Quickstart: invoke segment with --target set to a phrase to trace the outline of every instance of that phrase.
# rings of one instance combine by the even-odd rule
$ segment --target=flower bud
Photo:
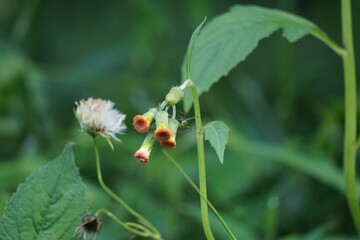
[[[184,94],[180,87],[172,87],[169,92],[166,96],[166,103],[169,105],[174,105],[181,101],[184,96]]]
[[[154,135],[152,132],[149,132],[145,138],[139,150],[135,152],[134,156],[140,163],[144,163],[144,164],[149,162],[149,157],[152,150],[155,142]]]
[[[180,124],[176,119],[172,118],[170,118],[169,121],[169,128],[172,133],[171,137],[169,139],[160,141],[161,145],[166,148],[175,148],[176,146],[176,136],[177,130]]]
[[[168,112],[166,111],[157,111],[155,115],[156,129],[154,133],[155,138],[159,141],[166,140],[170,138],[172,134],[168,126],[168,120],[169,122],[168,116]]]
[[[133,119],[133,125],[135,129],[139,132],[143,133],[148,131],[153,120],[154,116],[157,111],[157,109],[155,108],[151,108],[149,111],[142,115],[136,115]]]

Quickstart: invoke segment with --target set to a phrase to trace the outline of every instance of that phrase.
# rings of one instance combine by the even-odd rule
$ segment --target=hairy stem
[[[98,148],[96,143],[95,138],[93,138],[94,148],[96,159],[96,165],[98,180],[103,189],[115,200],[121,205],[131,214],[147,227],[152,230],[153,234],[154,233],[151,237],[154,239],[161,239],[161,237],[159,231],[147,220],[141,215],[133,209],[124,201],[106,186],[104,182],[102,177],[101,170],[100,160]]]
[[[356,79],[355,61],[353,44],[352,23],[351,0],[342,0],[341,3],[342,31],[343,39],[343,43],[346,53],[343,57],[344,78],[345,84],[345,109],[344,144],[343,161],[344,159],[344,169],[346,193],[347,200],[357,233],[360,235],[360,210],[356,190],[356,134],[357,136],[356,124],[357,120]]]
[[[204,148],[203,131],[200,108],[199,99],[196,87],[192,82],[189,86],[192,91],[194,104],[195,120],[197,136],[197,149],[198,155],[199,177],[199,186],[202,197],[200,197],[201,212],[203,228],[207,239],[209,240],[213,240],[215,239],[211,230],[208,212],[208,207],[207,202],[203,199],[207,199],[206,175],[206,168]]]

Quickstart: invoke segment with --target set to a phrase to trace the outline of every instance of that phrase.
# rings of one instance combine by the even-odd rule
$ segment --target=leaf
[[[212,121],[205,125],[204,128],[205,139],[209,141],[212,147],[214,148],[221,163],[222,165],[224,161],[224,156],[225,146],[228,140],[228,133],[229,129],[226,124],[221,121]]]
[[[25,183],[21,184],[7,205],[4,216],[0,220],[0,239],[5,240],[32,239],[43,240],[62,239],[66,240],[71,239],[77,225],[81,223],[81,219],[87,212],[88,208],[85,203],[84,186],[79,176],[79,172],[75,165],[73,153],[71,147],[65,147],[63,153],[56,159],[50,162],[45,166],[33,172],[31,176],[26,179]]]
[[[199,35],[195,43],[191,61],[191,79],[197,87],[199,95],[204,92],[209,90],[212,85],[222,77],[227,75],[237,64],[244,60],[257,46],[260,40],[267,37],[279,29],[283,29],[283,36],[291,42],[294,42],[315,30],[323,32],[314,24],[305,19],[283,11],[253,6],[238,6],[231,7],[230,11],[218,16],[205,25]],[[184,99],[185,109],[187,112],[192,104],[191,93],[187,92]],[[182,69],[182,80],[187,80],[184,66]]]
[[[193,32],[189,42],[185,59],[186,63],[186,79],[189,79],[190,77],[190,67],[192,54],[194,46],[195,41],[202,27],[206,20],[206,16],[205,18]]]

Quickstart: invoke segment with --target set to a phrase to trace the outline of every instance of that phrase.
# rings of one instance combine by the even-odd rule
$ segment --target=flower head
[[[149,111],[142,115],[136,115],[133,119],[133,125],[135,129],[139,132],[143,133],[148,131],[151,123],[157,110],[156,108],[151,108]]]
[[[87,214],[89,215],[84,216],[82,220],[82,222],[76,229],[73,236],[77,238],[82,236],[83,238],[83,240],[88,240],[91,234],[94,234],[93,239],[94,240],[96,240],[96,235],[99,234],[102,227],[102,223],[100,219],[96,216],[92,214]]]
[[[176,146],[176,136],[177,130],[180,124],[175,118],[170,118],[169,121],[169,128],[172,133],[172,134],[169,139],[160,141],[160,143],[163,147],[168,148],[175,148]]]
[[[140,163],[144,163],[144,164],[149,162],[149,157],[154,145],[155,141],[154,136],[152,132],[149,132],[145,138],[139,150],[135,152],[134,156]]]
[[[166,111],[159,111],[155,114],[156,128],[154,135],[155,137],[158,141],[167,140],[171,137],[172,133],[169,128],[168,125],[168,112]]]
[[[86,101],[82,100],[76,103],[77,107],[75,111],[75,115],[79,122],[82,130],[94,137],[100,135],[104,137],[108,140],[111,138],[120,141],[116,136],[116,134],[122,134],[126,128],[124,121],[126,116],[114,108],[114,103],[107,100],[88,98]]]

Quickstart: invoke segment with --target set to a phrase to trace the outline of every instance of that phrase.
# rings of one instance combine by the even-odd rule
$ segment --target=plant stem
[[[171,161],[184,177],[189,183],[199,194],[206,202],[210,208],[211,208],[214,213],[226,230],[231,238],[231,239],[236,240],[236,238],[233,234],[230,229],[225,222],[214,206],[211,203],[205,196],[204,197],[200,191],[200,190],[192,180],[187,174],[184,170],[177,162],[167,151],[163,150],[164,155]]]
[[[343,39],[343,43],[346,53],[343,57],[344,76],[345,86],[345,109],[344,144],[344,150],[343,154],[344,162],[344,169],[346,193],[347,200],[357,233],[360,235],[360,210],[356,192],[356,137],[357,133],[356,126],[357,121],[356,76],[354,50],[353,44],[352,23],[351,0],[342,0],[341,3],[342,31]]]
[[[310,34],[321,41],[334,51],[337,54],[342,57],[345,55],[346,55],[346,51],[341,47],[334,41],[328,37],[325,33],[318,29],[317,29],[310,31]]]
[[[98,180],[103,189],[115,200],[121,205],[130,213],[146,226],[153,231],[155,237],[157,237],[153,239],[161,239],[161,237],[159,231],[147,220],[141,215],[133,209],[125,202],[118,196],[107,187],[104,182],[102,177],[101,170],[99,153],[95,138],[93,138],[94,148],[96,160],[96,165]]]
[[[209,219],[207,202],[203,198],[207,199],[206,178],[206,172],[205,155],[204,150],[203,131],[201,119],[201,115],[200,108],[199,99],[196,86],[192,82],[189,86],[192,91],[194,104],[195,120],[197,136],[197,147],[198,155],[199,177],[199,184],[201,195],[204,197],[200,197],[201,212],[203,228],[207,239],[209,240],[213,240],[215,239],[212,233],[210,224]]]
[[[153,233],[150,232],[144,227],[143,226],[136,223],[126,223],[122,221],[109,211],[105,209],[101,208],[95,214],[95,216],[99,216],[100,213],[102,213],[106,215],[112,219],[121,226],[125,228],[127,230],[139,236],[144,237],[150,237]]]

